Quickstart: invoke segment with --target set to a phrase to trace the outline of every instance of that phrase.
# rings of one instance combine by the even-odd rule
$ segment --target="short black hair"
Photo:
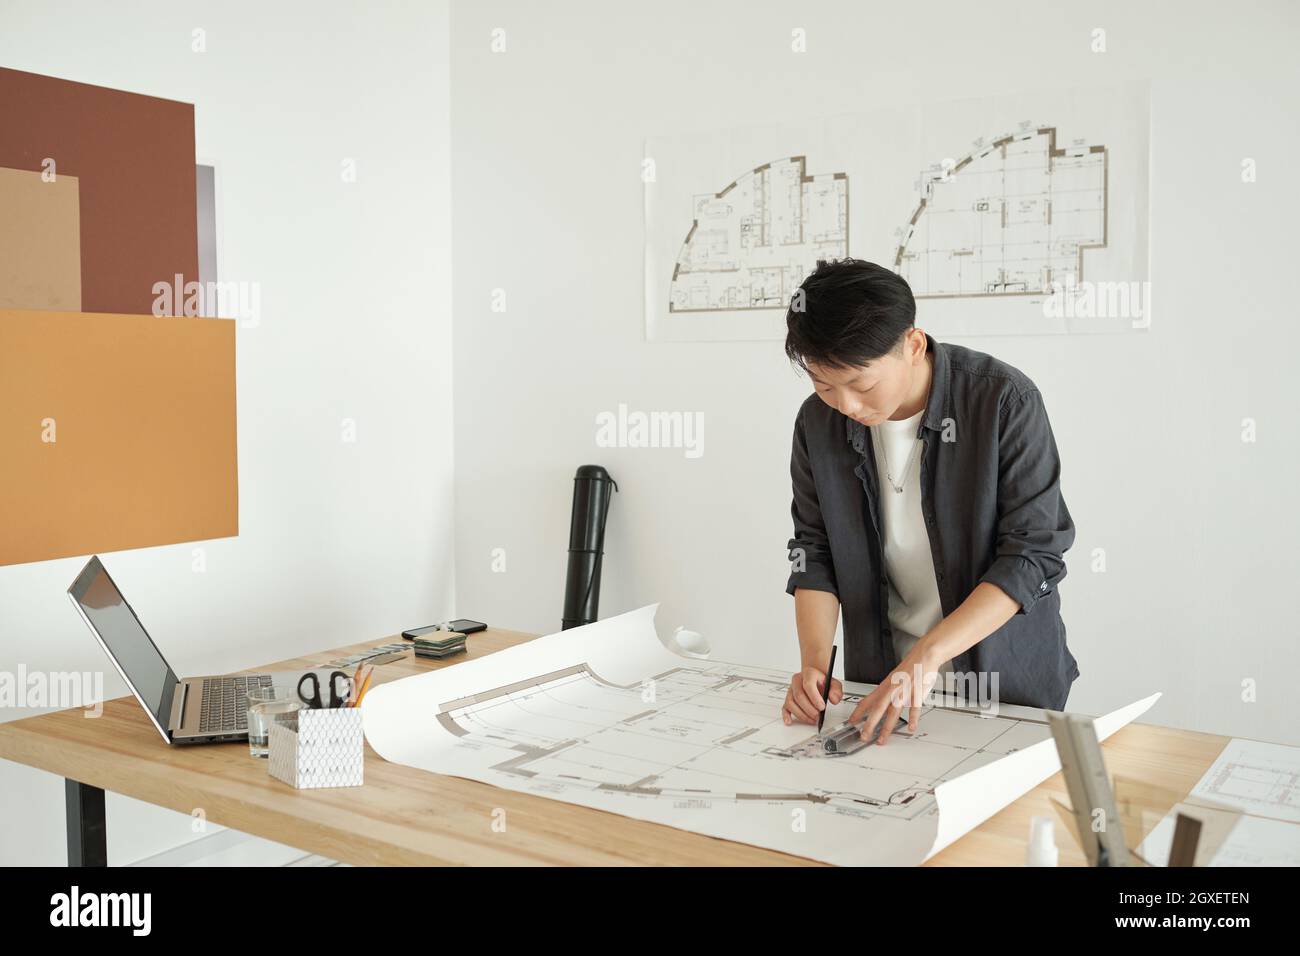
[[[863,366],[894,350],[915,321],[915,300],[906,280],[889,269],[860,259],[845,258],[840,260],[820,261],[793,296],[787,316],[786,353],[795,366],[807,372],[807,362],[839,369]]]

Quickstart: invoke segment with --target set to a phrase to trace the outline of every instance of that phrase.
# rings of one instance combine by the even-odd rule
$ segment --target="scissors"
[[[311,709],[323,709],[319,676],[313,671],[303,674],[298,683],[297,692],[301,700]],[[343,707],[351,692],[350,680],[344,672],[336,670],[328,674],[329,688],[329,708],[333,709]],[[306,683],[311,684],[310,693],[303,690]],[[338,690],[340,678],[342,682],[342,693]]]

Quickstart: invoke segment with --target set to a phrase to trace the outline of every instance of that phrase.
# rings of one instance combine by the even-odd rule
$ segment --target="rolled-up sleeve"
[[[792,570],[785,590],[792,596],[797,588],[826,591],[839,595],[827,535],[808,452],[802,409],[795,423],[791,462],[791,474],[793,490],[792,512],[794,535],[787,544]]]
[[[1018,614],[1028,613],[1041,598],[1056,588],[1067,572],[1063,555],[1073,543],[1076,531],[1060,490],[1060,460],[1042,397],[1035,388],[1018,395],[1007,395],[1000,412],[996,559],[980,579],[996,585],[1021,605]]]

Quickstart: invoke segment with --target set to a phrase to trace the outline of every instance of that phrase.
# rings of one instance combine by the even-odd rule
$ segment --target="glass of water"
[[[281,685],[250,688],[247,695],[248,701],[247,723],[250,752],[252,757],[265,758],[269,756],[269,725],[279,717],[286,717],[300,710],[305,706],[293,687]]]

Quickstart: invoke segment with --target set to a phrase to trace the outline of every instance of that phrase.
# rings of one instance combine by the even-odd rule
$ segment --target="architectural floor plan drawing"
[[[491,768],[533,786],[601,789],[677,801],[779,801],[818,810],[909,819],[932,810],[936,783],[1051,736],[1044,722],[930,712],[907,755],[897,756],[904,748],[876,748],[843,757],[823,752],[811,727],[800,728],[802,739],[794,743],[778,714],[789,679],[776,672],[739,665],[690,662],[652,676],[646,684],[616,685],[605,681],[584,665],[475,694],[471,699],[441,703],[437,719],[449,733],[500,749],[501,760]],[[797,787],[791,788],[790,765],[804,762]],[[859,698],[853,694],[838,708],[846,717]],[[910,736],[901,728],[894,740]]]
[[[1084,279],[1087,251],[1106,247],[1108,220],[1108,154],[1105,145],[1059,146],[1056,128],[1044,126],[996,137],[953,164],[940,164],[922,172],[918,184],[919,199],[894,257],[894,267],[909,283],[916,298],[1045,294],[1056,285],[1071,289]]]
[[[739,177],[719,192],[692,197],[691,224],[672,273],[669,307],[670,312],[700,312],[757,309],[788,309],[792,293],[815,266],[817,259],[844,258],[848,248],[848,185],[845,173],[807,174],[805,156],[795,156],[766,163]]]
[[[384,759],[828,862],[846,864],[917,863],[1056,770],[1054,745],[1041,710],[1004,706],[995,717],[937,707],[927,711],[915,736],[900,727],[887,747],[869,746],[843,757],[825,753],[810,725],[785,726],[778,713],[790,675],[781,671],[679,656],[658,641],[651,607],[535,640],[500,653],[376,688],[365,698],[366,739]],[[1106,734],[1150,705],[1152,698],[1109,716]],[[828,716],[827,729],[849,716],[857,697],[848,695]],[[959,784],[948,820],[940,821],[946,784]]]
[[[1253,740],[1235,738],[1230,740],[1184,801],[1178,802],[1147,836],[1138,850],[1145,860],[1161,866],[1169,857],[1176,815],[1182,813],[1201,822],[1201,837],[1196,859],[1196,866],[1300,866],[1300,748]]]
[[[723,122],[647,136],[643,153],[645,335],[648,342],[784,340],[795,290],[820,259],[859,258],[890,269],[905,277],[916,299],[916,324],[938,337],[1131,332],[1150,329],[1150,83],[1141,80],[1074,89],[1029,83],[1020,92],[979,98],[889,103],[865,112],[819,116],[811,112],[759,125],[726,126]]]
[[[1232,739],[1192,791],[1193,799],[1202,799],[1214,805],[1225,805],[1254,816],[1300,824],[1300,748],[1251,740]]]

